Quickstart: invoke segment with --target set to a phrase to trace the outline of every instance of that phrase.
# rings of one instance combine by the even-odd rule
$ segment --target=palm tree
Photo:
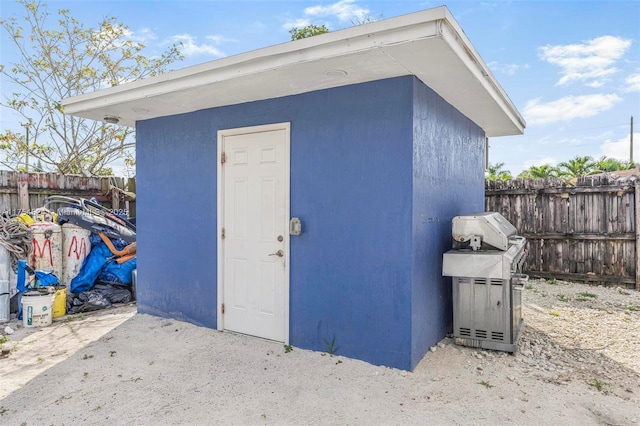
[[[572,177],[573,178],[587,175],[591,173],[595,170],[595,164],[590,156],[576,156],[575,158],[568,161],[567,162],[563,162],[558,165],[558,169],[560,170],[560,176]]]
[[[489,163],[488,169],[485,173],[485,180],[507,180],[512,179],[511,172],[507,170],[503,170],[504,163],[498,163],[493,165]]]
[[[559,177],[559,171],[556,167],[546,164],[539,166],[532,166],[528,169],[522,172],[518,176],[518,178],[527,179],[550,178]]]
[[[612,158],[607,158],[606,156],[602,156],[601,158],[594,162],[594,166],[595,172],[609,172],[616,171],[633,169],[636,165],[630,161],[623,161]]]

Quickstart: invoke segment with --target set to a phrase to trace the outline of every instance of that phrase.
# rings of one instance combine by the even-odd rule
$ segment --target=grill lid
[[[509,239],[517,234],[516,228],[510,223],[500,214],[496,212],[480,212],[467,215],[456,216],[452,219],[452,238],[459,243],[469,243],[474,250],[478,250],[483,244],[499,250],[505,251],[510,247]]]

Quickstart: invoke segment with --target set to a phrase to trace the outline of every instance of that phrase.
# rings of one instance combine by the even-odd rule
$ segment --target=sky
[[[95,26],[105,17],[113,17],[130,28],[132,39],[146,43],[148,55],[157,55],[172,43],[181,42],[184,61],[172,64],[173,70],[289,41],[291,28],[310,24],[325,25],[331,30],[346,28],[364,20],[378,20],[446,5],[528,124],[524,135],[490,138],[489,163],[504,163],[503,168],[515,175],[533,165],[555,165],[578,156],[609,157],[625,160],[630,158],[630,118],[634,116],[634,160],[640,162],[640,1],[478,1],[362,0],[298,1],[244,0],[116,0],[102,1],[80,0],[48,0],[48,10],[70,9],[71,15],[88,27]],[[2,18],[22,16],[21,7],[11,0],[0,0],[0,14]],[[6,109],[0,109],[0,130],[11,129],[17,131],[21,129],[16,117]],[[0,37],[0,63],[11,63],[14,59],[4,33]],[[3,98],[10,93],[11,88],[3,81],[0,90]]]

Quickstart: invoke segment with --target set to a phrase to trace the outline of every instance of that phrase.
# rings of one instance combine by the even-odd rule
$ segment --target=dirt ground
[[[133,305],[65,318],[44,329],[23,329],[15,321],[8,325],[16,330],[2,345],[6,352],[0,363],[0,425],[113,425],[306,424],[409,424],[640,425],[640,292],[560,282],[534,281],[525,289],[523,313],[526,326],[516,355],[457,346],[447,337],[428,353],[412,373],[295,347],[288,353],[281,344],[199,327],[178,321],[137,314]]]

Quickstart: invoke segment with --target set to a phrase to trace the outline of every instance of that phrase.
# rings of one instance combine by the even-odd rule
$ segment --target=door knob
[[[268,255],[270,256],[274,256],[283,257],[284,255],[284,254],[283,250],[279,250],[276,252]]]

